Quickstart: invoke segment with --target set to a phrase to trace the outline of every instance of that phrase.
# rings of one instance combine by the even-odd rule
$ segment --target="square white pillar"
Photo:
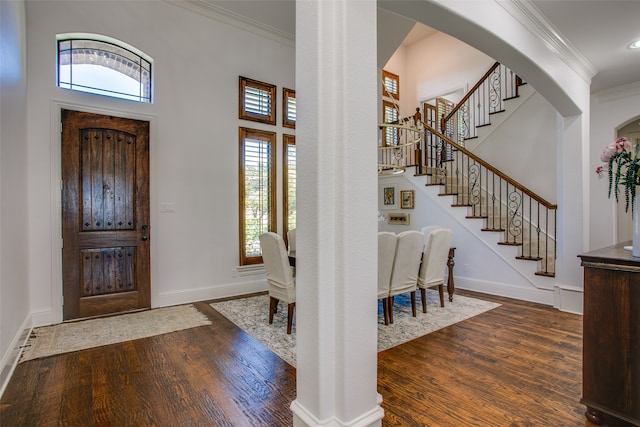
[[[322,1],[298,0],[296,4],[296,89],[297,111],[296,136],[297,158],[297,267],[296,326],[297,352],[297,398],[292,404],[295,426],[379,426],[384,412],[379,405],[377,390],[377,146],[378,74],[376,66],[376,0],[340,0]]]

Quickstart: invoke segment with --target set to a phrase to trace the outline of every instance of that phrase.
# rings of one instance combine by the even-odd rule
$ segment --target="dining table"
[[[453,301],[455,291],[455,287],[453,271],[455,264],[454,260],[456,247],[450,247],[448,254],[447,265],[448,270],[447,289],[449,302]],[[295,268],[296,264],[296,255],[294,250],[293,252],[289,252],[288,256],[290,265]]]

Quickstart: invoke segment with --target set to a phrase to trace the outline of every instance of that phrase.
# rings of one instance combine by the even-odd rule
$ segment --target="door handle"
[[[148,237],[146,236],[142,236],[141,239],[143,241],[147,241],[148,239]]]

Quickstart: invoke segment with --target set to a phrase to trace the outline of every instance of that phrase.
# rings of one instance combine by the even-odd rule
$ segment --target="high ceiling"
[[[518,0],[522,3],[526,2],[540,12],[556,35],[563,39],[567,45],[574,47],[597,71],[592,80],[592,92],[633,83],[640,81],[640,48],[632,51],[627,46],[640,38],[640,0]],[[191,0],[226,10],[277,30],[282,33],[295,37],[295,0]],[[411,33],[412,41],[421,36],[417,30]],[[422,30],[425,35],[431,34],[428,28]]]

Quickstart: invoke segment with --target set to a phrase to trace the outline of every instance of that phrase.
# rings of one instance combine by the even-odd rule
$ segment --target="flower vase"
[[[636,196],[633,201],[632,224],[632,257],[640,257],[640,193],[636,193]]]

